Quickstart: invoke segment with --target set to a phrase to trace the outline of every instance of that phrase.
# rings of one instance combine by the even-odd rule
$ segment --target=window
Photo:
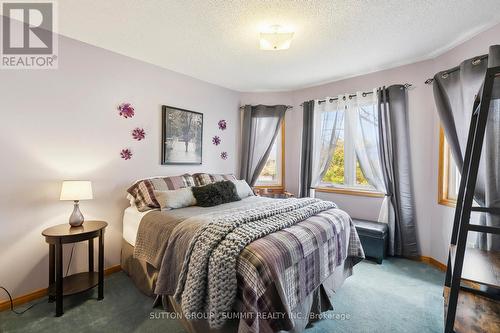
[[[275,141],[273,144],[270,154],[266,163],[256,182],[255,187],[260,188],[284,189],[284,147],[285,139],[284,120],[283,120]]]
[[[438,193],[438,203],[444,205],[454,207],[456,204],[460,182],[460,172],[452,157],[450,148],[445,138],[443,127],[440,128],[439,149]]]
[[[362,171],[356,155],[355,144],[356,139],[351,131],[350,126],[346,126],[351,120],[353,113],[350,109],[346,109],[340,123],[337,127],[338,137],[336,146],[328,168],[321,181],[318,191],[369,196],[374,196],[378,197],[383,195],[375,190],[375,188],[369,184]],[[376,106],[375,103],[361,106],[360,112],[367,111],[371,114]],[[323,118],[328,117],[330,112],[324,112]],[[331,131],[333,129],[327,128],[321,130]],[[324,127],[325,121],[322,121]]]

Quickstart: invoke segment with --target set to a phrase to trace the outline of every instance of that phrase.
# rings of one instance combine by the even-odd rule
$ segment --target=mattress
[[[154,211],[161,211],[158,209],[149,210],[144,212],[140,212],[133,203],[133,198],[128,196],[126,197],[131,201],[131,206],[125,209],[123,217],[123,238],[126,242],[135,247],[136,244],[136,240],[140,223],[143,217],[147,214]],[[214,207],[206,208],[197,206],[193,206],[186,209],[181,209],[170,211],[169,210],[169,214],[173,214],[178,212],[185,211],[186,217],[192,215],[200,214],[202,212],[209,212],[221,209],[220,207]],[[262,199],[259,197],[250,197],[242,200],[241,202],[246,202],[250,203],[257,199]],[[231,203],[222,205],[223,206],[232,207]],[[179,213],[182,215],[183,213]]]
[[[131,245],[135,247],[139,226],[142,219],[145,215],[151,212],[160,212],[159,208],[142,212],[138,211],[137,207],[133,203],[133,198],[129,196],[126,197],[130,200],[131,206],[125,209],[123,217],[123,239]],[[223,209],[231,208],[239,205],[242,203],[251,203],[260,200],[269,200],[271,199],[254,196],[251,196],[240,201],[221,205],[213,207],[206,207],[194,206],[173,210],[163,211],[163,214],[186,218],[199,214],[217,211]]]
[[[139,212],[135,206],[131,206],[124,210],[123,223],[123,239],[131,245],[135,246],[138,231],[140,223],[142,218],[148,213],[152,210],[144,212]]]

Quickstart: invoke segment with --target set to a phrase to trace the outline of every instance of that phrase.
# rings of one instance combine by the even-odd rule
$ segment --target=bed
[[[314,199],[274,199],[255,196],[249,196],[241,200],[212,207],[193,206],[169,210],[153,209],[141,212],[132,204],[124,213],[121,263],[123,269],[142,292],[153,297],[154,304],[175,313],[188,332],[276,332],[281,331],[300,332],[310,323],[323,317],[325,311],[332,309],[331,300],[335,292],[352,273],[352,267],[365,257],[357,234],[349,216],[332,203]]]

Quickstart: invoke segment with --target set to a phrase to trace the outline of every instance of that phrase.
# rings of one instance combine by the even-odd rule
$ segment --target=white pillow
[[[232,180],[232,181],[235,185],[237,192],[237,193],[241,200],[242,199],[250,196],[254,196],[254,192],[245,180]]]
[[[154,190],[154,194],[162,210],[163,209],[173,209],[186,207],[196,205],[196,200],[194,196],[190,187],[185,188],[181,188],[176,190],[158,191]]]

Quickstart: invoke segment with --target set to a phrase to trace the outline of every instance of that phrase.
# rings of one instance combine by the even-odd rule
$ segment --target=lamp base
[[[84,217],[80,210],[79,209],[79,201],[75,200],[74,203],[74,209],[69,219],[69,224],[73,227],[78,227],[82,225],[84,221]]]

